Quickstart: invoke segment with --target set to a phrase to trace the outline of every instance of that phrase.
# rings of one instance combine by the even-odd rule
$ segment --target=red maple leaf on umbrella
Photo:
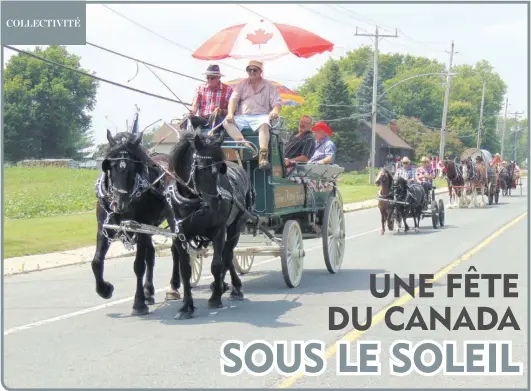
[[[265,44],[273,37],[273,33],[267,33],[262,29],[258,29],[260,30],[256,30],[254,34],[247,34],[246,38],[254,44],[261,45],[261,44]]]

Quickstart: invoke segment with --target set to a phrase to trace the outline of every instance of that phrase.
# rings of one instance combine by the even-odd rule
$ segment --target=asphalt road
[[[155,278],[157,302],[146,317],[130,316],[135,283],[131,258],[108,261],[105,268],[106,279],[115,285],[114,297],[107,302],[96,295],[90,265],[73,266],[4,278],[4,364],[3,383],[8,388],[117,387],[161,387],[184,388],[210,387],[235,389],[239,387],[356,387],[423,388],[450,387],[523,387],[527,385],[527,288],[527,215],[502,232],[496,232],[528,210],[528,199],[525,195],[501,198],[499,205],[480,209],[447,210],[445,228],[434,230],[429,219],[423,219],[419,233],[379,235],[379,211],[372,209],[346,215],[347,238],[345,261],[339,274],[330,275],[325,268],[319,240],[308,240],[303,279],[299,288],[290,289],[285,286],[278,259],[257,258],[251,273],[243,277],[245,302],[231,302],[224,296],[225,308],[216,311],[207,309],[209,277],[209,265],[203,265],[204,278],[193,292],[198,309],[195,320],[179,321],[173,319],[181,302],[164,303],[164,291],[170,276],[171,258],[156,259]],[[390,331],[381,321],[362,335],[353,334],[351,326],[339,331],[328,331],[328,306],[372,306],[375,313],[394,302],[393,298],[376,299],[369,292],[369,276],[376,273],[381,280],[385,273],[407,274],[436,273],[444,268],[439,280],[434,283],[435,298],[402,300],[408,317],[417,305],[428,320],[427,306],[439,309],[450,305],[454,320],[463,306],[487,305],[501,311],[510,306],[522,330],[448,331],[440,327],[433,331]],[[225,340],[238,339],[245,344],[253,340],[322,340],[328,348],[342,338],[348,340],[380,340],[382,344],[382,376],[336,376],[335,354],[329,359],[325,373],[318,377],[284,377],[275,373],[259,377],[243,373],[235,378],[220,374],[220,347]],[[415,373],[404,377],[389,376],[388,351],[393,340],[407,339],[415,343],[423,339],[454,340],[458,343],[458,355],[462,355],[462,341],[492,339],[513,341],[513,360],[523,362],[523,375],[506,377],[478,376],[445,376],[423,377]],[[480,285],[481,299],[465,299],[461,290],[454,299],[445,298],[446,280],[444,272],[465,273],[472,264],[481,273],[519,273],[518,298],[503,299],[498,288],[495,298],[487,298],[485,284]],[[469,312],[475,320],[475,309]],[[441,197],[447,203],[447,194]]]

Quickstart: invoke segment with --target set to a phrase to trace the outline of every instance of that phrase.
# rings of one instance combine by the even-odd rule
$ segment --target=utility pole
[[[379,54],[378,47],[379,39],[382,38],[389,37],[398,38],[397,31],[395,29],[395,35],[385,35],[379,34],[377,25],[374,34],[359,34],[357,26],[355,36],[362,36],[375,37],[374,41],[375,45],[374,50],[373,81],[372,111],[372,129],[371,142],[370,165],[370,170],[369,183],[374,185],[375,179],[375,168],[376,146],[375,142],[376,136],[377,105],[377,101],[378,93],[377,89],[378,73],[378,58]]]
[[[503,127],[502,133],[501,146],[500,157],[503,162],[504,144],[505,136],[507,120],[508,104],[508,98],[506,98],[505,107],[505,111]]]
[[[482,95],[480,111],[480,115],[478,128],[477,143],[477,149],[480,149],[481,141],[482,119],[483,121],[483,109],[484,105],[485,93],[486,82],[484,80],[483,82]]]
[[[517,155],[516,140],[516,136],[519,130],[520,129],[516,126],[518,125],[516,123],[515,126],[514,133],[512,130],[511,132],[513,136],[513,161],[516,161]],[[522,114],[523,114],[523,110],[522,112],[518,112],[510,113],[508,114],[514,115],[515,122],[519,120],[518,119],[517,117]]]
[[[445,92],[443,112],[441,130],[440,144],[439,159],[442,161],[444,158],[445,139],[448,105],[449,96],[451,84],[451,75],[450,75],[452,67],[454,52],[454,43],[452,40],[450,55],[449,64],[447,72],[446,90]],[[459,52],[455,52],[456,55]]]

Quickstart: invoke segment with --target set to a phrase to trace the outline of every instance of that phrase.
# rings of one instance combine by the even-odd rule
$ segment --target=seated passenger
[[[235,86],[228,107],[228,113],[223,125],[226,131],[233,140],[238,141],[244,140],[241,130],[246,127],[250,127],[254,132],[258,132],[260,149],[259,156],[259,168],[264,169],[269,168],[268,151],[270,135],[270,120],[277,118],[282,106],[282,101],[279,93],[276,87],[269,81],[262,78],[263,64],[261,61],[251,60],[248,64],[246,70],[249,76],[247,79]]]
[[[336,146],[330,138],[332,135],[332,130],[326,123],[321,121],[316,123],[312,130],[314,134],[315,138],[315,151],[313,155],[308,162],[312,164],[334,164],[335,162]]]
[[[206,75],[207,83],[199,86],[190,111],[189,117],[194,129],[200,126],[205,126],[210,125],[213,127],[223,122],[224,118],[227,114],[228,107],[228,103],[232,93],[232,88],[220,81],[221,75],[219,65],[210,65],[205,73]],[[213,122],[215,115],[215,122]]]
[[[298,163],[306,163],[313,155],[315,151],[315,140],[311,130],[311,126],[313,121],[311,117],[307,115],[303,115],[300,121],[298,133],[294,134],[284,148],[285,167],[290,167]]]
[[[416,181],[422,185],[427,196],[432,189],[432,180],[435,178],[434,171],[430,165],[430,160],[426,157],[422,157],[421,161],[422,165],[416,169]]]
[[[399,178],[400,177],[406,180],[407,180],[408,184],[413,183],[415,180],[415,174],[414,170],[411,166],[410,161],[408,157],[404,157],[401,161],[402,165],[396,170],[394,177],[395,180]]]
[[[499,153],[496,153],[494,158],[493,159],[489,164],[490,167],[495,167],[497,172],[498,170],[499,172],[499,167],[501,162],[501,158]]]

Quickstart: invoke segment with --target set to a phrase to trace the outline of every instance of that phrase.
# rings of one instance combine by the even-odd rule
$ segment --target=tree
[[[373,86],[374,76],[373,68],[367,68],[362,81],[357,90],[356,95],[357,102],[359,106],[359,110],[363,113],[372,113]],[[388,123],[390,119],[394,116],[386,96],[385,95],[377,100],[377,117],[376,121],[379,123],[384,124]],[[384,88],[381,79],[377,79],[377,98],[384,92]]]
[[[337,160],[343,162],[355,161],[367,159],[368,151],[368,142],[356,131],[358,127],[358,121],[354,119],[355,111],[350,98],[347,86],[343,80],[340,71],[339,65],[336,61],[332,61],[324,75],[325,80],[318,91],[319,101],[319,111],[321,119],[329,122],[334,131],[333,139],[337,147]]]
[[[56,66],[51,65],[21,53],[11,58],[6,66],[4,76],[4,126],[5,154],[7,160],[16,161],[28,158],[77,158],[83,155],[80,151],[94,145],[90,133],[91,117],[88,112],[94,110],[98,83],[90,77]],[[45,49],[37,48],[32,53],[55,62],[89,73],[81,68],[78,56],[68,53],[65,47],[54,45]]]
[[[400,117],[397,121],[397,126],[399,129],[399,136],[411,146],[415,149],[415,158],[419,158],[423,156],[438,156],[439,152],[440,134],[437,130],[430,129],[424,126],[422,122],[418,118],[404,117]],[[445,143],[445,156],[459,156],[464,149],[463,145],[457,136],[455,132],[447,132]]]

